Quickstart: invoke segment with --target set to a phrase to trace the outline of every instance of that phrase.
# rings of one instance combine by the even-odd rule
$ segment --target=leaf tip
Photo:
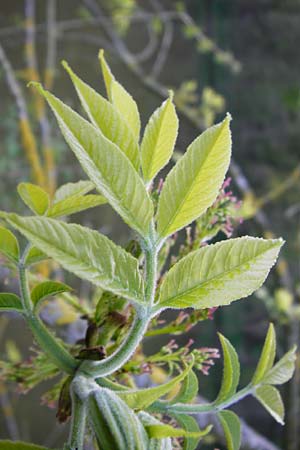
[[[168,89],[168,96],[171,102],[172,100],[173,102],[174,96],[174,92],[171,88],[169,91]]]

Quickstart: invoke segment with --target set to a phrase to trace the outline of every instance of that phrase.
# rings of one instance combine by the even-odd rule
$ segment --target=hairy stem
[[[87,417],[87,407],[85,403],[78,397],[76,393],[72,391],[72,416],[70,432],[69,439],[69,446],[70,450],[83,450],[84,444],[84,440],[85,432]]]
[[[27,271],[22,262],[19,265],[19,275],[21,296],[27,322],[37,342],[41,348],[49,357],[58,368],[69,374],[73,374],[79,364],[58,341],[54,337],[48,330],[39,318],[34,314],[29,288],[27,275]]]

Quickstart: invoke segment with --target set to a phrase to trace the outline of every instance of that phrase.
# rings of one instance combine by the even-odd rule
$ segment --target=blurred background
[[[104,95],[105,91],[97,56],[102,47],[115,76],[135,98],[139,106],[143,125],[166,96],[169,88],[173,89],[181,125],[175,152],[183,153],[190,142],[204,129],[222,118],[227,110],[232,114],[233,158],[230,171],[232,196],[242,201],[238,216],[243,219],[234,230],[233,235],[281,236],[287,241],[280,260],[265,286],[252,297],[215,312],[213,319],[199,323],[181,342],[192,338],[197,346],[219,347],[216,330],[220,331],[231,340],[239,353],[242,366],[242,383],[247,383],[254,369],[269,321],[275,322],[278,338],[278,357],[299,340],[300,200],[300,4],[299,0],[87,0],[2,0],[0,7],[0,177],[1,209],[26,212],[15,190],[20,181],[30,181],[42,185],[51,193],[61,184],[84,177],[77,162],[63,140],[50,112],[32,90],[25,87],[29,80],[39,80],[72,107],[80,109],[74,90],[60,63],[65,58],[79,76]],[[40,396],[48,385],[40,385],[25,396],[12,384],[0,382],[0,438],[19,438],[54,447],[62,444],[67,427],[55,424],[55,412],[40,403]],[[286,424],[284,428],[276,424],[256,402],[245,400],[235,408],[247,424],[243,449],[296,450],[300,448],[298,424],[300,395],[298,373],[282,391],[287,409]],[[0,315],[0,355],[3,360],[19,361],[29,357],[32,339],[21,318]],[[129,237],[129,230],[107,205],[73,216],[74,221],[99,229],[120,244],[125,244]],[[58,312],[49,306],[48,322],[59,326],[64,339],[71,340],[82,332],[83,323],[75,321],[71,311]],[[220,382],[221,362],[217,361],[208,376],[200,373],[200,394],[211,400],[216,393]],[[8,267],[0,268],[0,290],[17,289],[16,282]],[[146,350],[151,353],[162,342],[168,342],[168,338],[157,337],[146,342]],[[222,439],[216,434],[213,440],[204,443],[201,448],[223,448]],[[88,296],[90,287],[84,283],[77,286],[80,297]],[[225,226],[223,231],[230,235],[232,230]]]

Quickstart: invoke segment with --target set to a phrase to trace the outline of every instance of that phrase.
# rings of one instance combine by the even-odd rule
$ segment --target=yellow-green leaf
[[[272,416],[277,422],[283,425],[284,423],[284,406],[279,391],[273,386],[268,385],[264,385],[258,387],[255,392],[255,396],[262,405]]]
[[[263,379],[265,374],[272,368],[274,361],[276,353],[276,337],[275,330],[273,324],[270,324],[261,355],[258,364],[251,382],[254,385],[259,383]]]
[[[51,450],[47,448],[45,447],[36,445],[24,442],[3,440],[0,440],[0,450]]]
[[[231,397],[235,394],[239,382],[240,374],[240,366],[238,356],[234,348],[230,342],[223,336],[219,332],[219,338],[222,346],[223,354],[223,374],[221,388],[217,397],[214,403],[219,404]]]
[[[206,211],[208,207],[212,205],[216,198],[220,189],[229,165],[231,153],[231,135],[229,126],[230,120],[230,114],[222,122],[208,129],[192,142],[186,152],[180,159],[168,175],[164,184],[159,200],[157,217],[158,227],[158,234],[162,238],[172,234],[191,223]]]
[[[132,132],[123,118],[115,107],[103,97],[79,78],[71,69],[65,61],[63,64],[70,76],[75,87],[83,107],[92,123],[101,130],[105,137],[116,144],[124,153],[132,163],[134,167],[138,170],[140,165],[140,159],[138,143],[134,137]]]
[[[211,430],[211,426],[204,430],[193,431],[189,431],[183,428],[175,428],[169,425],[165,424],[154,424],[152,425],[146,425],[145,427],[148,434],[150,438],[159,439],[170,437],[181,437],[200,438],[207,434]]]
[[[13,233],[4,227],[0,225],[0,253],[4,254],[7,257],[14,262],[18,262],[20,254],[18,241],[17,240]]]
[[[167,274],[162,284],[157,309],[169,308],[183,308],[192,307],[198,309],[226,305],[241,298],[248,296],[262,285],[275,261],[283,243],[282,239],[272,240],[265,239],[246,237],[238,238],[220,242],[216,244],[207,246],[193,252],[179,261]]]
[[[44,299],[50,296],[54,296],[64,292],[68,292],[72,291],[72,288],[65,284],[60,282],[52,281],[46,281],[37,285],[32,289],[31,294],[31,299],[36,309],[39,306]]]
[[[178,119],[176,114],[175,107],[172,101],[172,96],[170,96],[151,116],[145,130],[141,146],[142,167],[144,178],[147,183],[151,181],[157,174],[169,161],[172,155],[178,132]]]
[[[95,189],[95,184],[88,180],[79,180],[81,181],[67,183],[61,186],[57,189],[55,193],[53,202],[54,204],[66,199],[70,197],[81,196],[82,196],[88,193],[94,189]]]
[[[31,246],[31,247],[28,252],[25,259],[25,264],[29,266],[30,265],[38,263],[42,261],[43,260],[48,258],[48,256],[46,255],[39,249],[37,247]]]
[[[40,187],[36,185],[29,183],[20,183],[18,186],[18,192],[20,196],[24,202],[35,214],[39,215],[43,215],[47,212],[49,205],[49,197],[47,193]]]
[[[136,103],[132,97],[124,88],[114,77],[104,57],[104,53],[102,49],[99,54],[99,55],[103,76],[105,83],[108,97],[112,103],[118,111],[131,130],[134,137],[137,142],[139,141],[140,129],[141,126],[139,113],[138,108]]]
[[[278,385],[284,384],[292,378],[295,369],[296,359],[296,351],[297,349],[295,345],[291,350],[284,355],[263,377],[262,383]]]
[[[78,196],[72,196],[58,202],[54,204],[48,211],[47,216],[53,218],[70,215],[107,203],[106,199],[100,195],[94,195],[90,195]]]
[[[0,293],[0,310],[3,311],[19,311],[19,312],[23,310],[21,299],[16,295],[12,293]]]
[[[63,134],[70,147],[77,157],[84,170],[100,192],[121,216],[127,224],[144,236],[148,234],[150,221],[153,215],[153,206],[149,196],[141,179],[129,160],[117,146],[106,138],[101,132],[54,96],[43,89],[40,85],[35,83],[41,94],[45,97],[55,114]]]
[[[213,426],[208,426],[203,430],[199,430],[199,426],[196,420],[191,416],[184,414],[172,414],[172,417],[174,417],[179,425],[185,430],[186,430],[187,434],[184,438],[183,446],[183,450],[195,450],[198,446],[200,439],[208,434],[211,430]],[[200,433],[195,437],[194,433]]]
[[[194,371],[192,369],[185,378],[182,383],[180,390],[176,396],[174,397],[170,403],[189,403],[193,401],[196,396],[197,396],[199,387],[198,384],[198,379]]]
[[[193,367],[194,361],[184,369],[184,371],[166,383],[161,385],[149,388],[143,389],[130,390],[126,391],[118,392],[118,395],[133,409],[137,409],[141,410],[146,408],[156,401],[158,399],[165,395],[169,392],[177,385],[184,380]]]
[[[222,426],[225,435],[227,447],[227,450],[239,450],[241,442],[241,428],[240,421],[237,415],[231,411],[225,410],[227,411],[222,411],[218,413],[218,417]]]
[[[76,224],[68,224],[57,220],[44,217],[21,217],[14,214],[6,214],[6,219],[10,225],[22,233],[26,238],[47,255],[55,260],[67,270],[84,279],[104,289],[109,290],[128,299],[139,302],[143,302],[143,281],[138,268],[138,261],[123,249],[115,244],[102,234]]]

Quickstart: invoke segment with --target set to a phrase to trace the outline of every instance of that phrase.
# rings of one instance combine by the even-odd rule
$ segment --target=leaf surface
[[[273,324],[270,324],[261,355],[258,364],[251,382],[254,385],[259,383],[263,379],[265,374],[272,368],[274,361],[276,353],[276,337],[275,330]]]
[[[188,403],[192,402],[197,395],[198,393],[199,388],[198,379],[194,371],[192,370],[191,370],[184,379],[181,385],[180,391],[178,393],[172,400],[171,403]]]
[[[95,189],[95,184],[88,180],[79,180],[81,181],[67,183],[59,187],[56,191],[54,197],[54,204],[63,200],[67,199],[68,197],[81,196],[86,194]]]
[[[80,79],[65,62],[63,64],[70,76],[78,94],[82,105],[89,118],[94,125],[100,129],[104,136],[117,145],[124,153],[132,163],[134,167],[138,170],[140,165],[140,159],[138,143],[134,137],[132,132],[116,108],[108,101]]]
[[[61,293],[65,292],[69,292],[72,291],[72,288],[63,283],[54,281],[46,281],[37,285],[32,289],[31,294],[31,299],[36,309],[44,299],[50,296],[54,296]]]
[[[6,440],[0,440],[0,450],[50,450],[48,448],[28,443],[24,442],[18,442],[20,441],[15,442]]]
[[[271,415],[277,422],[283,425],[284,423],[283,418],[284,420],[284,407],[279,391],[273,386],[268,385],[264,385],[256,388],[255,396],[262,405]]]
[[[194,438],[192,433],[196,433],[200,431],[199,426],[196,420],[192,417],[188,415],[184,414],[175,414],[177,415],[171,414],[176,420],[179,425],[188,433],[184,438],[183,446],[183,450],[195,450],[198,446],[200,439],[204,436],[209,433],[212,427],[208,426],[205,430],[201,430],[201,435]]]
[[[284,355],[265,375],[262,382],[268,384],[280,385],[285,383],[291,379],[293,375],[295,369],[296,359],[296,351],[297,349],[295,345],[291,350]]]
[[[198,309],[226,305],[241,298],[248,296],[262,285],[275,261],[283,243],[282,239],[274,240],[266,240],[258,238],[242,237],[221,242],[201,248],[181,259],[167,274],[162,284],[157,309],[168,308],[183,308],[192,307]]]
[[[49,205],[49,197],[47,193],[40,187],[36,185],[29,183],[20,183],[18,186],[18,192],[20,196],[24,202],[34,213],[39,215],[43,215],[47,212]]]
[[[148,434],[150,438],[161,439],[169,437],[181,437],[200,438],[208,433],[207,429],[204,430],[192,431],[182,428],[175,428],[169,425],[165,424],[152,424],[154,425],[149,425],[145,427]]]
[[[223,122],[208,129],[192,142],[186,152],[180,159],[168,175],[165,182],[159,199],[157,216],[158,228],[158,233],[161,238],[165,238],[191,223],[206,211],[208,207],[212,205],[216,198],[220,189],[229,166],[231,151],[231,135],[229,125],[231,116],[227,115]]]
[[[153,114],[150,118],[145,130],[141,146],[142,169],[145,181],[150,182],[157,174],[169,161],[172,155],[178,132],[178,120],[171,95]]]
[[[86,195],[82,196],[72,196],[58,202],[53,205],[49,210],[47,214],[48,217],[56,218],[57,217],[66,216],[83,211],[87,209],[93,208],[107,203],[106,199],[100,195]]]
[[[35,85],[48,102],[54,113],[57,119],[64,137],[85,171],[100,192],[120,215],[127,224],[144,236],[148,234],[150,221],[153,215],[153,206],[149,196],[141,179],[129,160],[117,146],[106,138],[101,132],[58,99],[47,91],[43,90],[41,86],[35,83]]]
[[[0,293],[0,310],[9,311],[19,311],[19,312],[23,311],[22,303],[20,298],[16,295],[12,293]]]
[[[231,411],[225,410],[218,413],[218,417],[223,428],[226,440],[227,446],[227,450],[239,450],[241,442],[241,428],[240,421],[237,415]]]
[[[111,291],[128,299],[136,301],[143,301],[143,281],[138,269],[138,261],[132,256],[105,236],[95,231],[76,224],[69,224],[45,217],[29,217],[23,218],[14,214],[6,214],[9,223],[18,230],[30,241],[44,253],[55,260],[67,270],[88,281],[107,290]]]
[[[240,374],[240,366],[238,356],[234,348],[230,342],[223,335],[219,334],[220,341],[222,346],[224,363],[223,364],[223,374],[220,392],[219,393],[214,403],[219,404],[231,397],[235,394],[239,382]]]
[[[20,255],[19,245],[17,240],[13,233],[9,230],[6,228],[2,226],[0,226],[0,253],[4,254],[7,257],[14,262],[18,262]]]

